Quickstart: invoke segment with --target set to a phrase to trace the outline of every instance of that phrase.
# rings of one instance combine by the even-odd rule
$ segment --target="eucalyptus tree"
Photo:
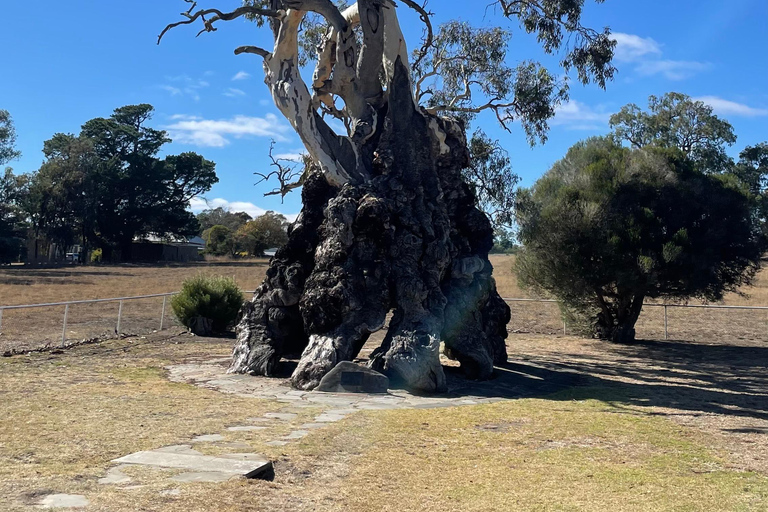
[[[737,140],[732,126],[728,121],[718,117],[711,106],[682,93],[671,92],[659,97],[651,95],[648,101],[648,109],[644,111],[635,104],[627,104],[617,113],[611,116],[610,123],[616,137],[628,143],[635,148],[653,146],[679,149],[699,167],[703,172],[716,173],[728,171],[734,163],[726,152],[726,146],[733,145]]]
[[[250,0],[232,11],[198,7],[194,0],[178,22],[167,25],[160,38],[177,26],[197,24],[201,33],[214,32],[225,22],[249,17],[274,36],[272,48],[243,45],[234,53],[261,58],[266,84],[275,103],[301,139],[313,164],[301,179],[303,207],[286,244],[272,260],[266,278],[251,301],[244,306],[230,371],[271,375],[284,353],[302,352],[291,382],[301,389],[312,389],[339,361],[354,359],[371,333],[384,327],[387,314],[393,312],[384,341],[371,357],[370,365],[413,389],[433,391],[445,388],[445,376],[439,360],[440,342],[471,378],[490,378],[494,364],[506,361],[505,337],[510,310],[496,291],[487,254],[493,244],[493,229],[462,172],[471,166],[465,123],[482,111],[492,111],[503,127],[519,121],[530,141],[543,140],[557,105],[567,97],[567,81],[537,62],[525,60],[510,66],[507,56],[510,31],[503,26],[479,29],[454,21],[435,30],[426,7],[411,0],[360,0],[348,5],[327,0]],[[560,55],[560,66],[583,83],[595,82],[602,88],[615,72],[611,62],[614,45],[608,30],[596,31],[581,25],[584,0],[501,0],[490,6],[501,23],[515,22],[538,40],[546,53]],[[411,53],[398,19],[415,13],[424,25],[423,39]],[[305,81],[302,68],[314,57],[314,69]],[[279,186],[287,191],[294,185],[284,180]]]

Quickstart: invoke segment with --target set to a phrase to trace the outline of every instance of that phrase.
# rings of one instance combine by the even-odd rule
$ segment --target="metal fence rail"
[[[61,306],[64,306],[61,336],[61,346],[65,346],[67,339],[67,328],[70,305],[117,302],[118,306],[115,333],[118,337],[122,334],[123,303],[130,301],[163,297],[159,321],[159,330],[164,329],[168,297],[174,296],[180,292],[170,292],[137,296],[56,302],[35,304],[0,306],[0,334],[2,330],[4,310],[14,310]],[[643,307],[662,307],[664,312],[664,340],[669,339],[668,322],[668,308],[676,308],[726,309],[731,310],[757,310],[768,311],[768,306],[703,305],[644,303]],[[558,301],[551,299],[519,298],[502,298],[507,302],[557,303]],[[563,320],[563,334],[567,332],[567,325]],[[243,293],[256,293],[251,291]]]
[[[178,294],[180,292],[170,292],[168,293],[152,294],[136,296],[122,297],[99,299],[80,300],[33,304],[21,305],[0,306],[0,333],[2,333],[3,317],[4,310],[14,310],[64,306],[61,341],[61,346],[65,346],[67,338],[66,334],[70,307],[72,305],[101,303],[118,302],[118,309],[115,332],[118,337],[122,334],[122,326],[123,306],[124,302],[138,300],[163,297],[159,323],[159,331],[164,328],[168,297]],[[243,292],[254,294],[254,291]]]
[[[768,311],[768,306],[747,306],[725,305],[708,305],[686,304],[675,304],[643,303],[643,307],[662,307],[664,312],[664,339],[668,341],[668,308],[691,308],[714,309],[749,310],[761,310]],[[552,303],[558,303],[558,301],[553,299],[517,298],[511,298],[501,297],[506,302],[529,302]],[[566,323],[563,319],[563,333],[566,334]]]

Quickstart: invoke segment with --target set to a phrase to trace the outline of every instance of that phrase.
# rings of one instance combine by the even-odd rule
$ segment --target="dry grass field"
[[[216,261],[185,264],[151,265],[107,265],[45,269],[18,267],[0,267],[0,305],[30,304],[154,294],[178,291],[184,279],[198,273],[233,276],[243,290],[253,291],[262,281],[268,264],[267,258],[247,261]],[[670,308],[668,312],[669,339],[717,342],[732,342],[741,340],[768,341],[768,311],[719,310]],[[20,351],[61,343],[64,306],[34,309],[5,310],[0,331],[0,353],[10,350]],[[70,306],[66,336],[68,343],[116,334],[118,302]],[[512,316],[509,332],[551,334],[562,333],[563,327],[556,304],[515,302],[511,304]],[[162,298],[151,298],[123,303],[121,333],[146,334],[159,328],[162,309]],[[492,255],[498,289],[503,297],[524,298],[529,296],[518,287],[512,268],[513,256]],[[729,295],[723,303],[731,305],[768,305],[768,271],[763,271],[754,287],[743,291],[749,296]],[[638,324],[638,338],[663,340],[664,328],[662,308],[646,308]],[[174,317],[167,307],[164,326],[174,325]]]
[[[517,378],[521,389],[568,375],[572,386],[553,394],[505,400],[494,404],[446,408],[359,412],[281,448],[264,444],[309,420],[316,411],[303,408],[295,421],[252,433],[223,430],[287,404],[244,397],[166,380],[164,366],[227,356],[232,341],[157,333],[144,339],[114,340],[55,353],[36,353],[0,359],[0,511],[32,512],[43,495],[55,493],[84,494],[92,503],[84,510],[111,512],[162,511],[196,512],[289,511],[397,512],[504,511],[681,512],[767,511],[768,507],[768,385],[764,369],[768,361],[768,347],[730,347],[664,342],[619,346],[566,336],[512,335],[509,341],[510,363],[498,370]],[[134,481],[127,485],[99,485],[112,459],[134,451],[188,442],[193,436],[224,431],[226,444],[236,443],[239,450],[259,452],[275,462],[275,482],[236,480],[220,483],[177,483],[151,470],[135,467],[124,470]],[[215,445],[195,446],[205,452],[225,449]]]

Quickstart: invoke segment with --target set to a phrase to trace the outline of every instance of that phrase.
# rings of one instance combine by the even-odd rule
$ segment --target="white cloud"
[[[173,96],[176,96],[182,94],[182,90],[176,87],[175,87],[168,85],[160,85],[159,88],[168,92]]]
[[[225,96],[232,97],[243,97],[247,95],[245,92],[240,89],[234,88],[229,88],[223,93]]]
[[[689,78],[697,73],[710,68],[712,64],[693,61],[657,60],[655,61],[649,61],[640,63],[636,68],[637,72],[642,75],[649,76],[660,74],[670,80],[678,81]]]
[[[751,117],[764,116],[768,116],[768,109],[758,108],[751,107],[745,104],[735,102],[715,96],[701,96],[693,99],[704,103],[712,107],[716,114],[725,115]]]
[[[611,113],[605,112],[601,109],[595,109],[583,103],[573,100],[571,100],[557,107],[555,116],[549,123],[554,126],[565,126],[570,129],[579,130],[596,130],[605,128]]]
[[[288,152],[281,153],[273,155],[275,159],[280,160],[287,160],[301,163],[303,161],[304,149],[298,148],[300,149],[293,149]]]
[[[202,89],[210,86],[210,83],[204,80],[194,79],[186,75],[181,75],[179,76],[173,76],[165,77],[167,81],[175,83],[172,85],[165,84],[158,87],[168,92],[173,96],[184,95],[188,96],[195,101],[201,100],[199,92]]]
[[[283,134],[290,131],[289,125],[283,124],[273,113],[268,113],[263,118],[238,115],[230,119],[212,120],[194,116],[176,115],[170,117],[175,123],[163,127],[175,141],[205,147],[222,147],[229,144],[231,138],[240,138],[249,136],[264,137],[270,137],[281,142],[287,140]]]
[[[231,202],[223,198],[207,199],[199,197],[195,197],[190,202],[190,209],[196,214],[207,209],[212,209],[220,207],[228,211],[235,212],[244,212],[254,218],[264,214],[268,211],[250,202],[238,201]],[[291,222],[294,222],[299,214],[297,213],[288,214],[280,212]]]
[[[711,67],[711,63],[693,61],[662,59],[662,45],[650,37],[643,37],[633,34],[617,32],[610,35],[617,43],[614,53],[614,57],[617,62],[635,63],[634,71],[641,76],[649,76],[660,75],[670,80],[677,81],[686,79]]]
[[[239,71],[239,72],[235,74],[232,78],[233,81],[244,80],[248,79],[251,75],[248,73],[244,71]]]
[[[611,38],[617,42],[614,54],[616,60],[627,62],[637,61],[642,57],[648,55],[661,55],[661,49],[659,44],[651,38],[644,38],[636,35],[616,32],[611,34]]]

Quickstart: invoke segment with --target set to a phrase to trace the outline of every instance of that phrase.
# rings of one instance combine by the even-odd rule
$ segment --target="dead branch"
[[[273,157],[273,151],[276,142],[272,139],[270,146],[269,153],[269,157],[271,161],[270,166],[276,168],[267,173],[254,172],[255,175],[261,178],[255,185],[269,181],[272,177],[276,178],[280,185],[278,188],[264,194],[264,196],[281,195],[281,201],[291,191],[303,185],[308,162],[299,163],[288,159]],[[280,162],[291,162],[287,165]],[[300,164],[301,168],[297,168]]]

